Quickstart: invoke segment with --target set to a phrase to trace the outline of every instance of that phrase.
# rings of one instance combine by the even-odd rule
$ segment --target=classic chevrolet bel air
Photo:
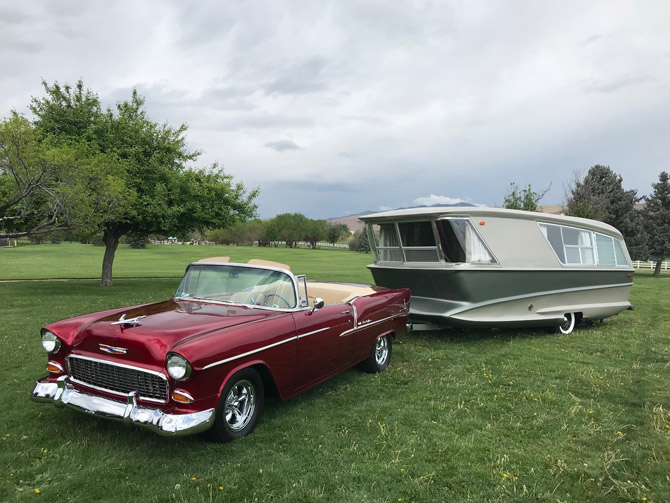
[[[37,382],[32,393],[33,399],[73,408],[91,414],[148,427],[161,435],[180,435],[204,432],[223,442],[251,433],[263,408],[264,396],[271,394],[285,400],[357,364],[364,372],[381,372],[390,364],[392,340],[406,332],[409,312],[409,290],[350,284],[307,282],[305,276],[294,276],[287,265],[253,259],[246,264],[229,263],[227,256],[191,263],[172,300],[84,315],[50,324],[42,328],[42,344],[48,355],[47,376]]]

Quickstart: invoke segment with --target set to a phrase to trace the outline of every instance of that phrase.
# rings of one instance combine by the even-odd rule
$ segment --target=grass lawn
[[[636,309],[567,336],[537,330],[416,332],[395,343],[390,369],[376,376],[350,370],[287,402],[269,401],[254,433],[230,444],[208,443],[196,437],[173,439],[156,436],[145,430],[30,401],[29,396],[35,380],[43,375],[46,357],[39,340],[39,328],[49,322],[82,313],[170,297],[187,262],[204,256],[229,255],[234,259],[250,258],[250,248],[152,247],[145,251],[120,248],[116,270],[118,276],[170,276],[146,281],[118,279],[113,288],[100,288],[95,280],[0,282],[1,320],[0,327],[1,381],[5,387],[0,396],[0,501],[82,501],[379,502],[536,501],[670,502],[670,395],[667,384],[670,366],[670,274],[654,280],[649,273],[636,274],[632,297]],[[79,245],[45,245],[0,251],[0,278],[42,278],[67,276],[96,277],[98,255],[89,258]],[[318,279],[370,282],[365,266],[372,257],[348,252],[314,250],[254,249],[253,255],[291,264],[294,270]]]
[[[372,254],[354,253],[341,248],[297,249],[259,247],[168,245],[150,245],[145,249],[133,249],[128,245],[119,245],[114,262],[114,278],[163,277],[181,278],[188,264],[203,258],[217,256],[229,256],[232,261],[245,262],[252,258],[271,260],[287,264],[293,268],[294,272],[307,274],[308,278],[321,280],[372,282],[372,276],[364,266],[374,261]],[[100,278],[104,247],[74,243],[65,243],[57,245],[48,244],[24,246],[13,248],[0,248],[0,280],[21,279]]]

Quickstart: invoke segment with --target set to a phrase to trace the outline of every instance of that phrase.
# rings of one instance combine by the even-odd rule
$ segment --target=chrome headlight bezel
[[[169,376],[176,381],[184,381],[190,377],[192,370],[190,363],[182,356],[176,353],[169,353],[166,358],[166,369]]]
[[[43,330],[41,338],[42,340],[42,345],[45,351],[50,354],[54,354],[58,352],[61,346],[61,342],[59,338],[52,332],[47,330]]]

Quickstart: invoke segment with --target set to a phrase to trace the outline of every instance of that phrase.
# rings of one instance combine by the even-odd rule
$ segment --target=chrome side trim
[[[327,327],[289,338],[257,349],[209,364],[205,366],[202,370],[204,370],[223,364],[248,356],[258,353],[289,342],[293,341],[328,330],[330,328]]]
[[[400,316],[406,316],[408,313],[397,313],[397,314],[366,324],[357,326],[351,329],[345,331],[340,334],[340,337],[344,337],[355,331],[377,325],[382,323],[396,318]]]
[[[295,336],[269,345],[241,354],[222,360],[204,366],[202,370],[204,370],[223,364],[263,351],[298,339],[299,337]]]
[[[596,290],[608,288],[632,287],[632,282],[630,283],[624,283],[571,288],[565,289],[535,292],[528,294],[499,298],[475,304],[470,304],[464,307],[452,311],[444,316],[450,316],[474,309],[487,306],[511,301],[540,296],[561,294],[566,293],[573,293],[583,291]],[[427,298],[425,297],[415,297],[418,298]]]
[[[56,383],[49,383],[37,382],[32,392],[31,399],[40,402],[51,402],[60,407],[64,406],[105,418],[119,420],[145,427],[160,435],[173,436],[189,435],[205,431],[211,427],[215,418],[215,409],[212,408],[192,413],[182,414],[168,414],[159,409],[148,408],[138,406],[135,393],[131,393],[125,403],[88,394],[74,389],[68,376],[61,376]]]
[[[297,336],[296,338],[299,339],[318,333],[325,331],[329,329],[329,327],[325,327],[320,329]]]

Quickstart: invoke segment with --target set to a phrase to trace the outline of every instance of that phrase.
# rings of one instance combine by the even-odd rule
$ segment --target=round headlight
[[[168,373],[173,379],[178,380],[183,380],[187,379],[190,375],[191,371],[191,367],[189,363],[185,358],[180,355],[176,354],[171,354],[167,356],[167,361],[166,365]]]
[[[42,344],[45,350],[49,353],[56,353],[59,349],[61,345],[60,341],[56,335],[49,331],[45,331],[42,335]]]

